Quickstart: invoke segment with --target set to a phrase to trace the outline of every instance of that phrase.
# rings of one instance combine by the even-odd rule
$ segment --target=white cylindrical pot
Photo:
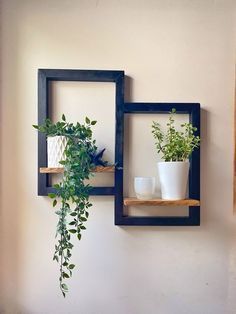
[[[185,199],[186,197],[187,184],[188,180],[189,166],[189,161],[180,162],[182,161],[178,162],[158,162],[158,170],[161,188],[161,191],[162,199],[175,200]]]
[[[64,136],[55,136],[51,137],[48,137],[47,140],[47,166],[50,168],[56,168],[63,167],[59,162],[66,159],[65,158],[64,152],[67,142],[67,138]]]
[[[138,199],[145,200],[152,199],[155,191],[155,178],[153,177],[135,177],[134,180],[134,189]]]

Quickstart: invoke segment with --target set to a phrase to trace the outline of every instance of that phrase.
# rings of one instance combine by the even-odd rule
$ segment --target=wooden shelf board
[[[41,167],[40,169],[40,173],[62,173],[64,172],[64,168],[51,168]]]
[[[100,172],[102,173],[107,172],[105,173],[110,173],[114,172],[115,168],[115,166],[107,166],[105,167],[101,166],[97,166],[92,172],[100,173]],[[57,168],[53,168],[41,167],[40,169],[40,173],[50,173],[48,174],[53,173],[62,173],[64,172],[64,168],[63,167]]]
[[[172,200],[167,200],[154,198],[149,200],[142,200],[132,197],[130,198],[124,198],[124,205],[127,206],[137,205],[154,206],[200,206],[200,201],[198,200],[192,199]]]

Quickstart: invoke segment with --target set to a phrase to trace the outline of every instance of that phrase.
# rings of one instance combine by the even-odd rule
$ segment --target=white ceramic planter
[[[185,161],[183,162],[158,162],[158,170],[161,188],[161,191],[162,199],[174,200],[185,199],[186,197],[187,184],[188,180],[189,166],[189,161]]]
[[[56,136],[52,137],[48,137],[47,140],[47,166],[53,168],[63,167],[59,162],[65,159],[64,151],[67,143],[67,140],[65,136]]]
[[[155,190],[155,178],[153,177],[135,177],[134,182],[134,187],[136,195],[138,199],[147,200],[153,198],[153,197]]]

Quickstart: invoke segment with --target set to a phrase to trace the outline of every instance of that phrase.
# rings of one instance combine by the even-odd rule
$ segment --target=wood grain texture
[[[97,166],[93,172],[102,172],[111,173],[115,171],[115,166],[107,166],[105,167],[101,166]]]
[[[142,200],[135,198],[124,198],[124,205],[127,206],[135,205],[156,206],[200,206],[200,202],[199,200],[191,199],[173,200],[166,200],[154,198],[155,199],[146,200]]]
[[[64,172],[64,168],[53,168],[41,167],[40,169],[40,173],[46,173],[44,174],[49,173],[49,174],[52,173],[62,173]]]
[[[40,173],[42,173],[46,174],[47,173],[49,174],[56,173],[54,174],[58,173],[62,173],[64,172],[64,168],[53,168],[41,167],[40,169]],[[114,172],[115,168],[114,166],[109,166],[105,167],[101,166],[97,166],[92,172],[101,173],[110,173]]]

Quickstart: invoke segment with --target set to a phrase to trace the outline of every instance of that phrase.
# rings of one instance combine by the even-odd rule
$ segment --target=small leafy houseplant
[[[64,297],[68,291],[68,286],[64,281],[72,276],[72,271],[75,266],[71,261],[73,245],[71,240],[74,235],[79,240],[81,241],[82,231],[86,229],[85,224],[89,215],[89,209],[92,205],[89,200],[90,185],[85,183],[85,180],[89,178],[92,169],[95,165],[93,162],[101,161],[102,153],[98,154],[96,152],[97,149],[95,140],[92,137],[92,128],[96,123],[96,121],[91,121],[86,117],[84,124],[76,123],[75,125],[66,121],[65,115],[63,113],[62,120],[56,123],[52,123],[51,119],[46,119],[44,125],[33,125],[38,131],[47,135],[47,137],[62,136],[66,137],[66,144],[64,152],[65,159],[59,162],[64,167],[64,171],[62,179],[60,183],[54,185],[55,193],[50,193],[49,196],[53,202],[53,207],[58,207],[55,213],[58,215],[58,220],[56,232],[56,237],[58,237],[58,241],[55,247],[53,259],[58,262],[60,271],[59,280],[60,288]]]
[[[153,120],[152,129],[152,133],[155,140],[155,146],[157,150],[157,153],[162,155],[161,157],[165,162],[158,162],[158,169],[161,187],[162,199],[181,199],[185,198],[189,168],[189,163],[188,159],[194,150],[198,148],[200,144],[200,138],[194,134],[198,130],[190,123],[184,123],[180,125],[180,131],[177,130],[175,126],[175,120],[174,116],[177,110],[174,107],[170,113],[170,115],[167,124],[167,132],[164,133],[159,123]]]

